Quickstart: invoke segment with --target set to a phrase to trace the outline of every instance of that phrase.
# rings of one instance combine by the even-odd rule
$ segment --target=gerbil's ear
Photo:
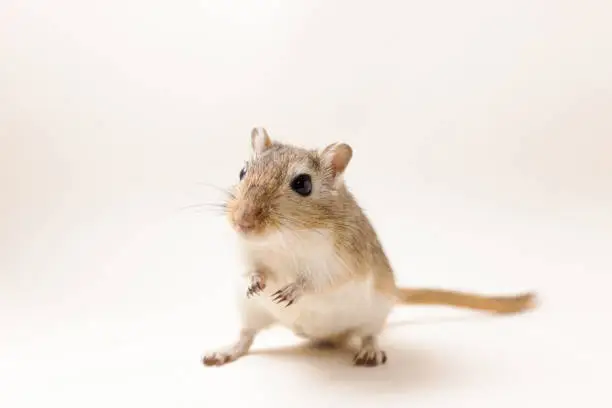
[[[262,153],[266,150],[272,145],[272,141],[269,136],[265,128],[261,127],[257,127],[252,129],[251,136],[251,143],[253,151],[257,156]]]
[[[352,157],[352,149],[347,143],[335,143],[326,147],[321,154],[324,164],[329,168],[331,168],[334,177],[343,174]]]

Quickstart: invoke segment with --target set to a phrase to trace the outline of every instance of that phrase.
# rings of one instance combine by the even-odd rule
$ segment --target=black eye
[[[240,171],[239,175],[239,179],[242,180],[244,177],[246,173],[246,167],[243,167]]]
[[[311,177],[306,174],[300,174],[293,179],[291,183],[291,188],[297,193],[303,196],[307,196],[311,194],[312,190],[312,184]]]

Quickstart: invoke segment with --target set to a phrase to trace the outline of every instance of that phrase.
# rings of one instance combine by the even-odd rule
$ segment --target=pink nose
[[[246,206],[237,212],[234,221],[237,229],[242,232],[248,232],[252,230],[256,227],[259,217],[261,217],[261,210],[250,206]]]
[[[255,227],[255,223],[251,220],[246,219],[242,218],[242,219],[236,222],[235,224],[238,230],[242,232],[248,232],[254,228]]]

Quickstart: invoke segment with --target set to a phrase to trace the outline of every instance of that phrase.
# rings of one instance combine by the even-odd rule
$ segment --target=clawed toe
[[[278,293],[273,294],[272,299],[275,303],[279,304],[286,303],[284,307],[287,307],[294,303],[295,299],[292,299],[284,294],[280,292],[276,292]]]
[[[285,307],[292,305],[296,300],[298,296],[296,289],[292,285],[288,285],[290,286],[284,288],[277,291],[270,296],[275,303],[280,304],[285,303]]]
[[[202,363],[207,366],[220,366],[228,363],[236,359],[231,353],[217,352],[213,352],[203,357]]]
[[[360,366],[374,367],[386,363],[387,359],[386,353],[382,350],[368,349],[361,349],[355,356],[353,361],[355,365]]]
[[[251,279],[250,283],[247,289],[247,298],[249,298],[260,293],[265,289],[266,285],[264,280],[261,276],[257,275],[253,275]]]
[[[256,283],[248,287],[247,292],[247,297],[249,298],[262,292],[264,288],[263,287],[260,283]]]
[[[235,350],[229,350],[227,351],[219,351],[210,353],[205,355],[202,359],[202,363],[206,366],[221,366],[229,363],[234,361],[239,358],[243,354]]]

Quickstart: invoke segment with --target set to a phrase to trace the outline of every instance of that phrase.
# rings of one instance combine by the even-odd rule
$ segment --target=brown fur
[[[378,347],[376,338],[394,301],[405,304],[442,305],[499,313],[514,313],[526,310],[534,305],[534,295],[530,293],[511,296],[491,296],[447,290],[398,288],[392,268],[374,228],[343,181],[343,175],[352,157],[352,148],[342,143],[332,144],[319,151],[306,149],[272,141],[264,129],[254,129],[251,138],[253,156],[246,165],[239,183],[234,187],[226,204],[226,211],[230,224],[252,243],[258,242],[258,234],[271,246],[264,247],[263,251],[250,247],[250,265],[245,273],[247,280],[246,297],[261,296],[270,284],[274,289],[269,298],[275,303],[289,307],[304,294],[318,296],[323,305],[347,283],[365,280],[365,287],[372,283],[378,295],[372,304],[365,298],[356,302],[357,306],[365,304],[366,321],[361,321],[360,326],[339,328],[340,332],[334,333],[335,320],[331,320],[331,327],[323,325],[323,334],[311,329],[321,322],[308,323],[312,339],[334,344],[356,335],[361,339],[362,345],[354,360],[356,365],[371,366],[386,363],[386,353]],[[204,363],[208,365],[222,365],[247,353],[256,333],[272,322],[267,317],[258,321],[254,303],[243,307],[243,329],[237,342],[230,348],[204,356]],[[289,263],[282,255],[286,251],[299,253],[299,242],[307,243],[308,239],[316,245],[309,248],[312,254],[300,254],[308,258],[317,258],[319,249],[323,259],[331,259],[333,266],[327,271],[325,267],[316,268],[317,274],[291,267],[296,265],[274,263],[276,258]],[[308,174],[312,181],[312,193],[304,197],[291,189],[292,182],[298,174]],[[280,231],[281,242],[269,244],[267,233]],[[318,239],[312,240],[312,234],[325,234],[319,248]],[[284,236],[296,238],[290,246],[286,245]],[[297,334],[300,328],[285,321]],[[333,246],[333,251],[329,251],[328,242]]]
[[[499,313],[518,312],[533,306],[535,296],[531,293],[514,296],[491,296],[443,290],[397,288],[394,274],[384,250],[372,225],[344,183],[338,186],[334,185],[335,174],[343,172],[352,156],[352,151],[348,145],[331,144],[320,152],[271,141],[265,130],[263,148],[247,163],[245,179],[235,187],[234,196],[227,204],[230,222],[235,225],[245,218],[254,225],[252,233],[262,233],[269,228],[288,227],[295,229],[323,229],[331,231],[337,253],[349,267],[348,274],[344,279],[337,279],[337,284],[351,278],[364,278],[373,271],[377,289],[382,292],[397,296],[403,304],[444,305]],[[319,186],[311,197],[300,197],[289,189],[292,165],[301,167],[312,176],[313,183]],[[342,146],[339,154],[333,154],[337,146]],[[252,139],[254,148],[256,136],[254,132]]]

